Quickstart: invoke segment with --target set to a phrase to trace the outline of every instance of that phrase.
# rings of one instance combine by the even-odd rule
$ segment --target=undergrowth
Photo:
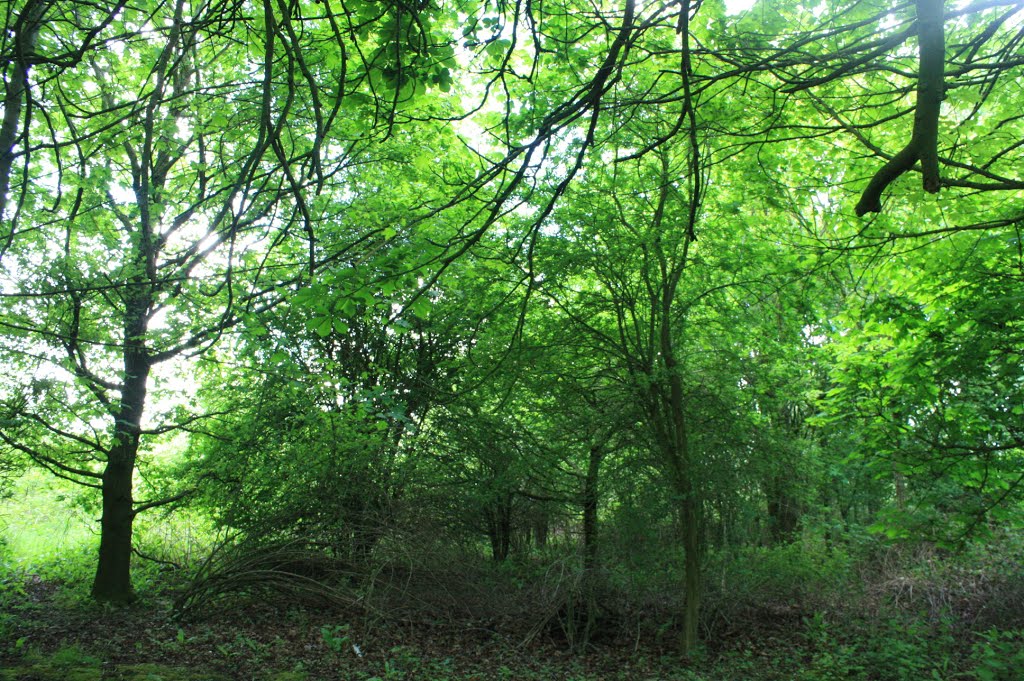
[[[469,552],[432,552],[427,547],[381,555],[371,570],[336,564],[314,545],[247,546],[229,543],[214,561],[205,560],[215,539],[210,528],[179,513],[173,522],[140,523],[139,542],[150,559],[138,557],[134,574],[141,601],[126,610],[99,606],[88,600],[96,537],[64,517],[34,512],[8,500],[6,542],[0,545],[0,665],[21,670],[22,678],[83,678],[104,678],[114,664],[123,678],[208,679],[246,678],[291,681],[337,678],[392,680],[528,679],[711,681],[1021,681],[1024,672],[1024,540],[1006,535],[957,555],[928,546],[896,546],[880,541],[831,545],[807,539],[783,546],[738,548],[707,555],[702,650],[685,661],[675,655],[681,600],[680,577],[667,557],[662,571],[607,560],[598,572],[584,580],[577,555],[556,550],[495,565]],[[585,639],[573,620],[589,592],[597,608]],[[72,518],[85,519],[88,509],[69,498],[51,500]]]

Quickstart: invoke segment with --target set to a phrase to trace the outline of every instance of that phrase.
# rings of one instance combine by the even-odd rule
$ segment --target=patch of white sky
[[[727,15],[734,15],[751,9],[757,0],[725,0],[725,7]]]

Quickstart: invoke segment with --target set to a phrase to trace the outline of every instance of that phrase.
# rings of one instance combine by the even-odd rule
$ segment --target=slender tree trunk
[[[579,646],[587,646],[596,628],[598,610],[596,573],[598,565],[598,512],[600,496],[599,483],[599,472],[604,453],[602,445],[594,442],[589,451],[587,472],[585,477],[582,502],[583,510],[583,572],[581,585],[582,589],[582,631],[577,632]]]
[[[685,569],[684,588],[685,605],[681,646],[681,652],[685,655],[689,655],[696,649],[699,639],[699,619],[702,590],[702,579],[700,561],[700,529],[698,503],[691,490],[682,501],[682,521]]]
[[[786,481],[776,474],[771,474],[765,484],[765,491],[767,499],[767,509],[770,522],[770,530],[772,542],[776,544],[791,541],[795,536],[800,517],[799,505],[786,488]]]
[[[489,541],[491,549],[492,560],[499,562],[500,546],[498,535],[498,526],[496,514],[493,508],[486,511],[487,531]]]
[[[671,302],[673,297],[670,290],[663,300],[662,315],[661,346],[668,384],[667,404],[662,407],[668,421],[665,425],[668,436],[663,446],[667,449],[665,453],[673,472],[673,481],[681,504],[680,508],[683,534],[684,562],[684,597],[683,630],[679,649],[685,657],[696,651],[699,637],[699,618],[702,584],[700,569],[701,540],[700,531],[700,504],[693,478],[694,472],[691,458],[684,392],[680,366],[676,358],[671,327]]]
[[[597,519],[599,496],[599,471],[603,453],[601,446],[596,444],[591,446],[588,459],[588,466],[584,484],[582,503],[583,509],[583,547],[584,569],[589,572],[597,566],[598,536],[598,523]]]
[[[511,499],[510,495],[506,495],[499,508],[499,540],[500,560],[503,561],[509,557],[511,550],[512,527],[511,508]]]
[[[534,544],[539,549],[547,548],[549,531],[549,519],[545,510],[543,514],[536,518],[533,527]]]
[[[36,42],[43,18],[49,3],[44,0],[28,0],[14,24],[14,33],[9,54],[3,56],[8,58],[12,64],[4,83],[2,120],[0,118],[0,221],[4,216],[17,143],[27,129],[27,120],[23,129],[21,118],[24,106],[25,95],[28,88],[29,66],[34,56]],[[6,251],[13,238],[13,229],[0,244],[0,254]]]
[[[907,498],[906,477],[898,470],[893,470],[893,476],[895,492],[895,500],[897,509],[901,511],[905,510],[907,506]]]
[[[492,552],[492,559],[496,562],[504,562],[510,555],[512,526],[511,515],[511,495],[503,495],[501,499],[492,506],[488,513],[488,531]]]
[[[702,580],[700,558],[702,552],[701,521],[701,502],[693,479],[694,475],[682,397],[682,380],[675,374],[673,362],[669,380],[670,388],[670,399],[665,412],[667,437],[661,441],[662,453],[671,470],[674,490],[678,496],[684,556],[684,594],[683,629],[680,641],[680,652],[686,657],[695,651],[699,641],[699,619],[702,591]]]

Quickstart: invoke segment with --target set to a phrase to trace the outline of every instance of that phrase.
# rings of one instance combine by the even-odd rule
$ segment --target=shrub
[[[981,639],[973,647],[971,656],[973,677],[979,681],[1018,681],[1024,678],[1024,630],[1000,631],[993,628],[981,634]]]

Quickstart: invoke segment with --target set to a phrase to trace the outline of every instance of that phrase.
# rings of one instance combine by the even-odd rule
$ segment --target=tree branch
[[[196,489],[189,489],[172,496],[142,503],[135,506],[132,511],[132,515],[135,516],[144,511],[174,503],[182,500],[195,493]]]
[[[920,161],[924,191],[937,194],[941,185],[938,155],[938,132],[941,103],[944,97],[944,80],[945,46],[943,20],[943,0],[917,0],[917,15],[919,50],[919,66],[917,99],[913,131],[909,143],[876,172],[865,189],[855,209],[856,215],[861,217],[868,213],[881,211],[881,195],[889,185]]]

